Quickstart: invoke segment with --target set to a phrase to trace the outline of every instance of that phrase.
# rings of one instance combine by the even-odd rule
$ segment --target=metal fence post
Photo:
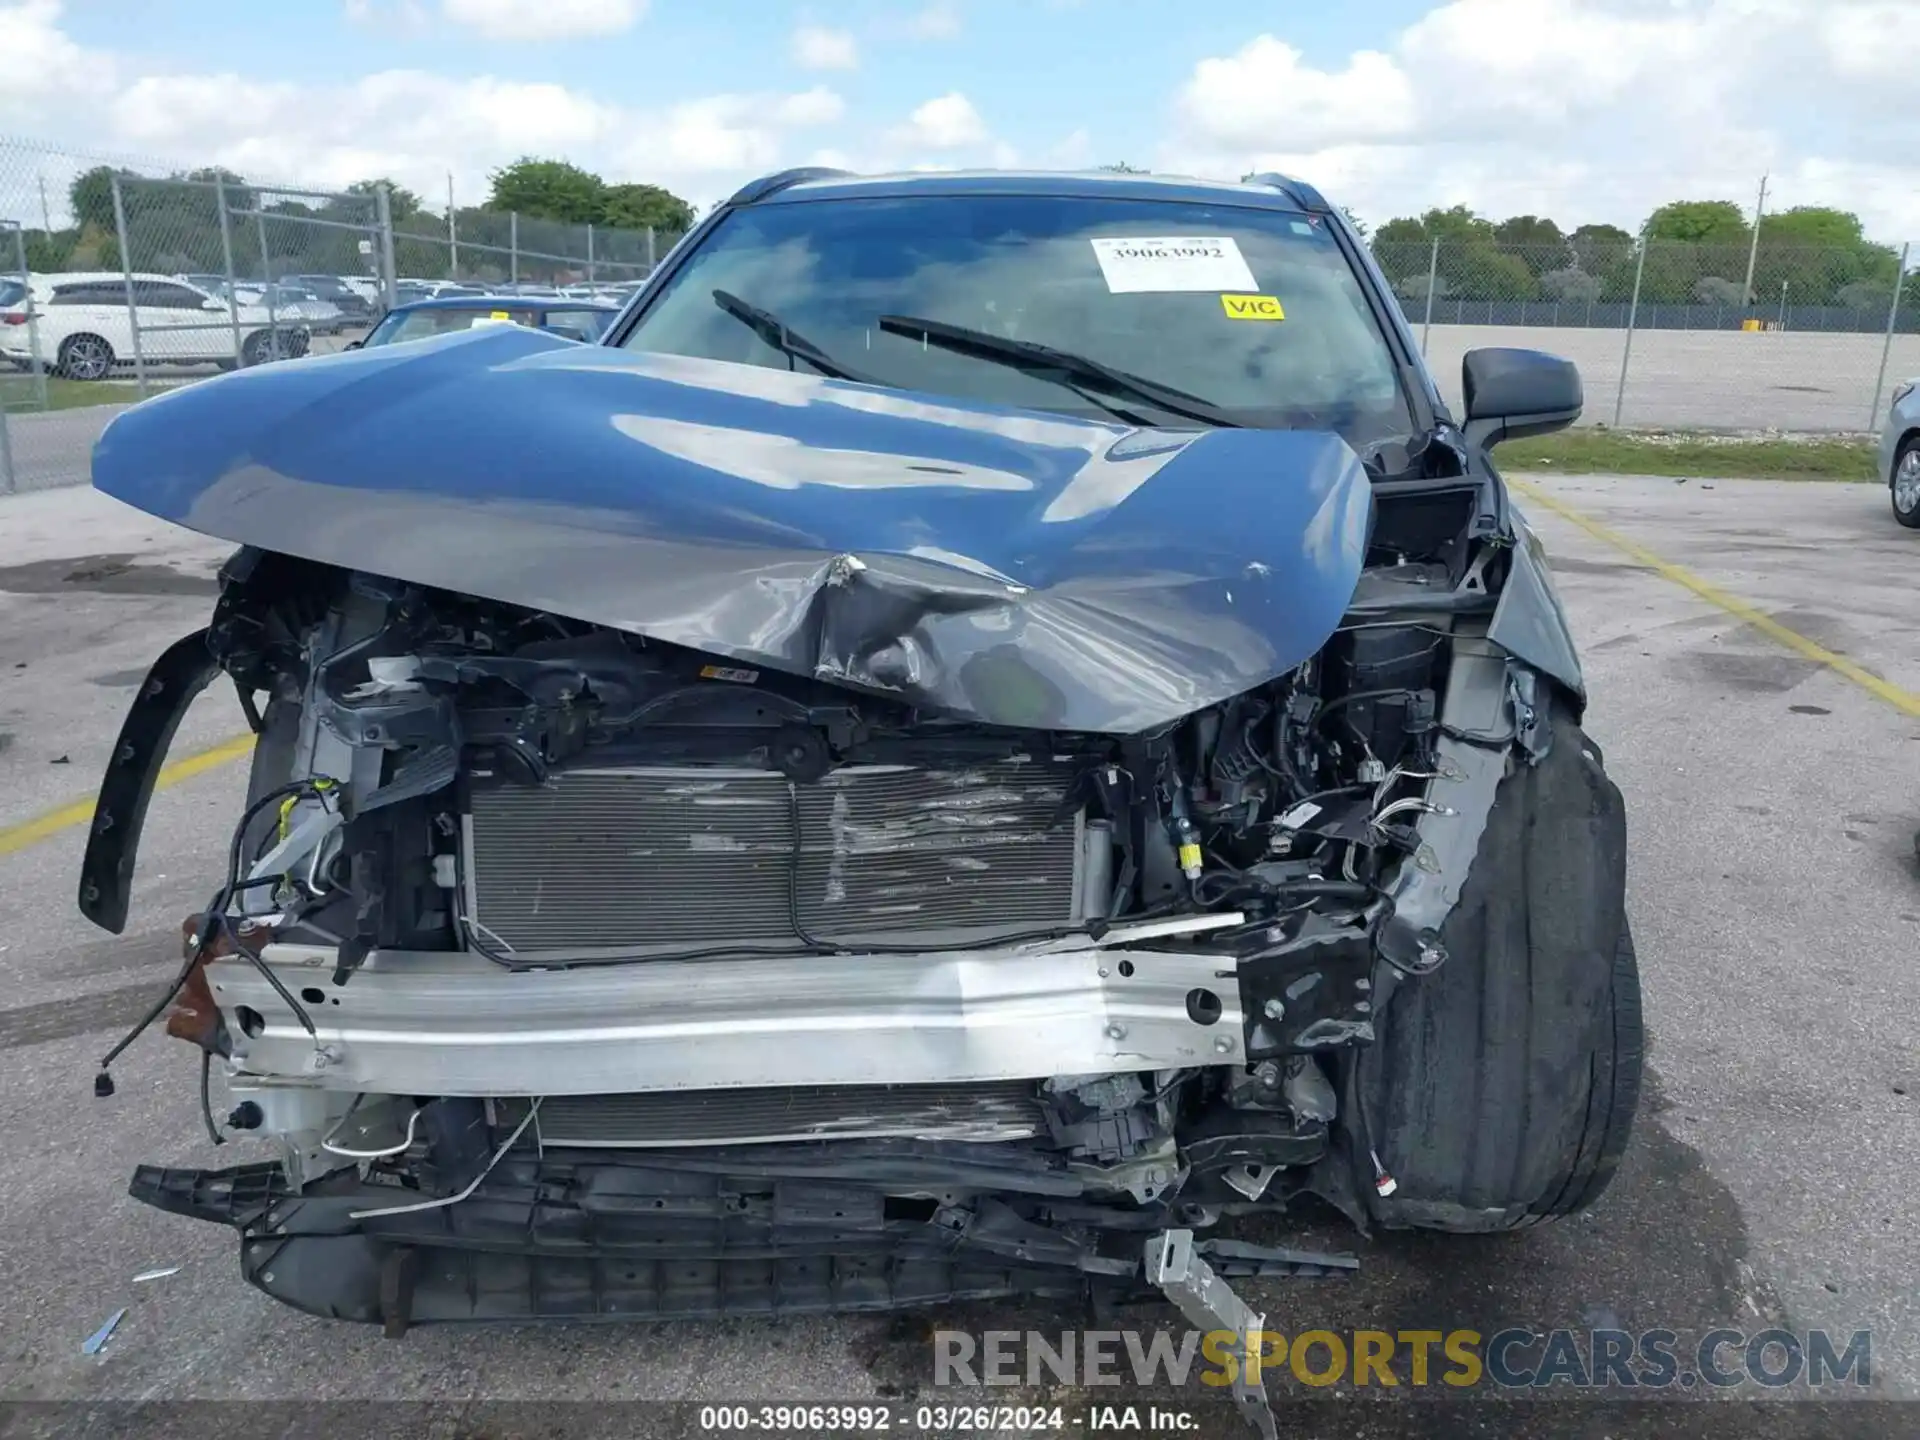
[[[1633,289],[1629,310],[1612,426],[1616,429],[1621,427],[1626,386],[1646,255],[1650,245],[1650,239],[1643,229],[1636,263]]]
[[[0,495],[9,495],[15,493],[16,485],[7,414],[7,405],[0,399]]]
[[[269,320],[268,345],[270,358],[279,358],[280,336],[277,322],[275,280],[269,253],[263,201],[256,197],[255,216],[264,289],[263,296]],[[236,363],[241,366],[247,363],[245,356],[236,356]]]
[[[1437,277],[1437,264],[1440,242],[1436,235],[1431,244],[1425,303],[1425,312],[1421,340],[1421,354],[1424,359],[1428,350],[1428,340],[1432,326],[1433,310]]]
[[[241,331],[238,316],[239,301],[237,291],[239,277],[235,268],[231,232],[231,219],[223,179],[216,171],[215,184],[224,269],[228,292],[225,297],[230,323],[235,367],[239,363],[242,347]]]
[[[448,274],[449,280],[457,280],[459,275],[458,254],[457,222],[453,205],[450,196],[447,219],[450,251]]]
[[[517,284],[519,277],[518,231],[518,212],[509,212],[510,230],[510,283]]]
[[[37,408],[44,410],[49,404],[46,367],[43,360],[36,303],[32,288],[23,229],[17,223],[12,226],[17,269],[26,291],[23,298],[28,334],[29,363],[34,401]]]
[[[586,278],[589,284],[593,283],[595,279],[594,238],[594,226],[589,222],[586,226]]]
[[[646,229],[646,249],[648,270],[650,274],[657,264],[655,230],[650,224]]]
[[[1877,377],[1866,426],[1869,431],[1879,428],[1879,409],[1889,362],[1891,345],[1896,326],[1901,296],[1906,277],[1910,246],[1910,242],[1903,244],[1894,280],[1893,292],[1889,307]]]
[[[397,303],[396,280],[396,262],[389,186],[383,183],[375,186],[376,213],[379,230],[378,262],[380,270],[380,287],[383,307],[390,310]]]
[[[110,176],[111,195],[116,226],[116,238],[120,253],[125,302],[128,314],[136,375],[137,392],[143,400],[148,393],[142,338],[135,304],[127,223],[120,175],[114,171]]]

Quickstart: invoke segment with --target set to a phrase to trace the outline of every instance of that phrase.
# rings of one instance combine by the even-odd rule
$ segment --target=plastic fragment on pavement
[[[183,1268],[180,1264],[167,1267],[154,1269],[137,1274],[133,1278],[133,1283],[142,1283],[169,1277],[178,1273]]]
[[[107,1319],[105,1323],[82,1344],[83,1354],[91,1355],[98,1354],[106,1344],[128,1311],[123,1307]]]

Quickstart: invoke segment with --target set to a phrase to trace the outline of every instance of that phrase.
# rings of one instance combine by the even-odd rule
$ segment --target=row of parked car
[[[367,331],[354,345],[385,344],[485,322],[529,324],[583,340],[595,338],[636,286],[507,284],[487,287],[407,278],[396,283],[394,306],[384,305],[378,283],[364,277],[297,275],[263,282],[235,281],[213,274],[168,275],[103,271],[0,277],[0,362],[26,369],[37,357],[55,374],[73,380],[102,380],[133,365],[136,351],[146,363],[173,366],[210,364],[226,370],[306,355],[315,336]]]

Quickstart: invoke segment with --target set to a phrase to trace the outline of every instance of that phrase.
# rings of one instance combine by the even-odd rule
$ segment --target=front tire
[[[108,378],[116,362],[116,356],[109,342],[97,335],[82,333],[67,337],[58,348],[55,373],[64,378],[80,381],[96,381]]]
[[[1890,488],[1893,512],[1898,523],[1907,528],[1920,529],[1920,435],[1906,439],[1898,450],[1890,479]]]
[[[1536,766],[1515,755],[1515,770],[1502,782],[1460,899],[1441,929],[1449,959],[1434,974],[1401,980],[1385,1001],[1377,1043],[1362,1053],[1356,1077],[1368,1139],[1399,1186],[1392,1197],[1376,1197],[1366,1143],[1355,1147],[1355,1184],[1384,1226],[1481,1233],[1514,1229],[1587,1210],[1608,1187],[1628,1142],[1641,1088],[1645,1044],[1637,959],[1625,913],[1625,821],[1621,796],[1602,768],[1600,754],[1563,706],[1555,708],[1551,750]]]

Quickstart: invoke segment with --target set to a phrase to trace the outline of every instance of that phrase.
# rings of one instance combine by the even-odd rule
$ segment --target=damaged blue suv
[[[1583,676],[1542,556],[1488,456],[1498,441],[1571,424],[1583,401],[1572,366],[1528,350],[1473,351],[1451,414],[1354,229],[1310,187],[1276,175],[1231,185],[1127,175],[972,174],[863,178],[816,169],[758,181],[702,222],[591,347],[507,326],[225,376],[126,411],[99,442],[94,483],[126,503],[236,545],[211,622],[163,655],[125,723],[79,883],[82,912],[111,931],[124,925],[143,808],[183,705],[216,676],[234,684],[258,731],[250,805],[235,820],[229,869],[187,936],[167,1027],[218,1068],[239,1125],[278,1141],[279,1161],[218,1171],[141,1169],[137,1199],[238,1229],[247,1280],[314,1314],[384,1323],[865,1311],[990,1296],[1166,1293],[1206,1328],[1259,1328],[1225,1278],[1326,1272],[1353,1260],[1214,1238],[1215,1228],[1318,1195],[1359,1225],[1487,1233],[1581,1212],[1604,1191],[1627,1142],[1641,1073],[1640,988],[1624,907],[1624,809],[1582,720]],[[1239,1399],[1266,1426],[1257,1379]]]

